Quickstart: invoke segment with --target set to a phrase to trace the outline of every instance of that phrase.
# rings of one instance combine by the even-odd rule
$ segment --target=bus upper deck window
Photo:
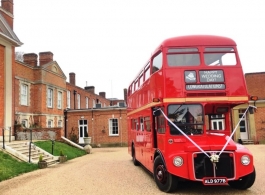
[[[216,48],[205,48],[204,55],[204,60],[206,65],[209,66],[217,66],[221,65],[228,66],[232,66],[237,64],[235,52],[233,48],[231,47],[222,47],[218,48],[214,47]]]
[[[146,81],[150,76],[150,63],[149,61],[144,70],[145,80]]]
[[[169,50],[168,48],[167,59],[168,66],[174,67],[175,66],[196,66],[200,65],[200,56],[197,48],[170,48]]]
[[[152,63],[152,73],[153,73],[159,70],[160,68],[161,70],[162,64],[162,53],[160,53],[154,57]]]

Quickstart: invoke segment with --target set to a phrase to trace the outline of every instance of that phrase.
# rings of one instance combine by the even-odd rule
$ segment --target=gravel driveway
[[[59,164],[45,169],[42,169],[22,175],[6,181],[0,182],[0,195],[38,195],[42,194],[57,195],[80,195],[101,195],[105,194],[112,195],[131,195],[146,194],[150,195],[159,194],[167,194],[162,192],[157,188],[151,175],[147,172],[141,166],[137,167],[133,165],[131,158],[127,151],[127,148],[95,148],[91,154],[78,158],[74,159],[63,164]],[[199,183],[187,182],[181,185],[180,189],[173,194],[228,194],[230,195],[237,194],[243,195],[248,194],[265,194],[265,174],[264,170],[265,158],[265,145],[249,145],[248,148],[254,153],[256,172],[256,181],[252,187],[245,191],[236,190],[227,186],[204,186]]]

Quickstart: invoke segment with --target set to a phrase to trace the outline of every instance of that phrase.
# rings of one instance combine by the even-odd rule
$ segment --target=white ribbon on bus
[[[170,124],[171,124],[182,134],[195,146],[208,157],[209,157],[212,162],[215,163],[219,161],[219,158],[222,153],[228,144],[235,132],[238,126],[245,116],[250,107],[257,109],[255,108],[257,107],[249,105],[248,107],[242,116],[234,129],[232,133],[227,140],[227,141],[222,149],[219,153],[218,155],[214,153],[210,154],[212,155],[210,156],[198,145],[187,135],[177,126],[168,118],[162,110],[163,109],[159,108],[153,111],[154,112],[158,111],[159,110]]]

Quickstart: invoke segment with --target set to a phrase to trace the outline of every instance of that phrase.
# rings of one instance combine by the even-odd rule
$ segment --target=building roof
[[[0,12],[0,37],[2,37],[12,43],[12,45],[16,46],[20,46],[24,44],[21,42],[20,41],[14,32],[10,27],[3,16],[2,15]]]

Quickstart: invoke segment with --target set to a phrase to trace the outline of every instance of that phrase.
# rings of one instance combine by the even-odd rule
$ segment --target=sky
[[[61,68],[69,81],[69,73],[73,71],[76,75],[76,85],[80,87],[95,86],[95,93],[106,92],[106,97],[124,99],[123,89],[127,88],[145,64],[157,46],[164,40],[171,37],[202,34],[226,36],[232,38],[237,44],[244,73],[259,72],[265,72],[264,62],[260,60],[265,54],[265,0],[259,0],[73,0],[14,0],[14,31],[23,45],[16,48],[16,52],[35,53],[49,51],[54,54],[53,58]]]

